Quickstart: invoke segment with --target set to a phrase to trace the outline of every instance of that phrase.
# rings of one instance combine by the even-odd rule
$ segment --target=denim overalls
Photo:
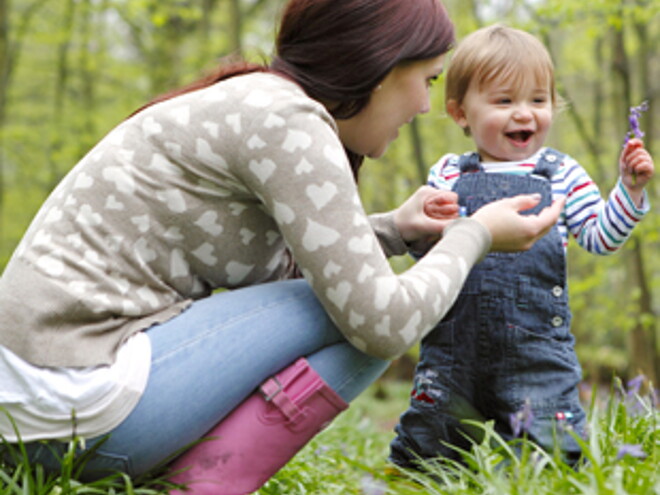
[[[565,430],[570,426],[579,436],[584,436],[585,415],[579,401],[578,390],[581,372],[574,350],[574,338],[570,332],[571,315],[568,304],[565,255],[561,235],[556,226],[528,251],[517,253],[491,253],[472,270],[456,302],[444,319],[421,343],[420,360],[416,368],[410,406],[395,429],[398,436],[391,443],[391,460],[402,467],[415,467],[416,458],[445,457],[459,460],[461,456],[444,442],[469,451],[470,445],[464,434],[475,436],[470,427],[460,422],[465,419],[495,420],[495,430],[507,440],[522,432],[545,449],[552,450],[555,437],[569,462],[578,459],[580,450],[576,442]],[[529,212],[536,213],[552,202],[551,178],[564,156],[549,148],[541,156],[532,174],[523,176],[485,172],[476,153],[462,155],[459,160],[461,175],[453,187],[469,216],[483,205],[498,199],[525,193],[541,193],[541,203]]]

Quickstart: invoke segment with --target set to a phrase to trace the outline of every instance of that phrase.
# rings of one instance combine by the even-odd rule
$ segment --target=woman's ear
[[[449,99],[446,103],[446,109],[449,114],[453,119],[461,128],[466,129],[468,126],[466,116],[462,106],[457,100],[453,99]]]

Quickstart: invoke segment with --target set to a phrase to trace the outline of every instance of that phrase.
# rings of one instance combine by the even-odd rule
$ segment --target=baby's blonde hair
[[[531,74],[537,82],[550,85],[551,96],[553,107],[557,107],[558,101],[554,78],[554,66],[546,48],[538,39],[527,32],[499,24],[497,24],[474,31],[460,42],[452,57],[445,79],[445,101],[454,100],[460,105],[463,101],[470,85],[474,81],[481,87],[495,81],[505,81],[517,84]]]

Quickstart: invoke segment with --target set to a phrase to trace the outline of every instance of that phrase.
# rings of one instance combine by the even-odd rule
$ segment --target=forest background
[[[0,272],[44,199],[63,176],[104,135],[139,106],[162,92],[192,81],[230,54],[239,54],[252,61],[268,61],[283,0],[0,0]],[[660,0],[443,0],[456,26],[459,40],[478,27],[498,21],[527,30],[543,40],[555,60],[559,91],[567,106],[557,117],[548,144],[579,159],[606,196],[618,178],[617,158],[628,126],[629,108],[647,100],[650,107],[641,120],[646,145],[660,168]],[[608,382],[613,373],[627,379],[642,373],[657,385],[660,374],[658,311],[660,300],[660,236],[659,173],[648,189],[653,209],[621,252],[605,258],[583,252],[573,240],[569,248],[569,283],[578,353],[588,380]],[[417,118],[379,161],[367,161],[360,176],[360,189],[368,212],[384,211],[396,206],[425,181],[429,167],[445,152],[470,151],[471,143],[443,111],[443,90],[441,81],[432,89],[432,113]],[[395,269],[404,270],[412,261],[406,257],[393,260]]]

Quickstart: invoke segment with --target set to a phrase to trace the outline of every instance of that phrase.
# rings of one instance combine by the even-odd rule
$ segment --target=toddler
[[[544,44],[528,33],[497,24],[474,32],[458,45],[446,77],[446,111],[474,142],[477,152],[445,155],[431,170],[428,182],[435,187],[455,191],[467,216],[495,199],[526,193],[538,193],[543,199],[532,213],[560,199],[566,202],[556,227],[528,251],[520,253],[492,253],[472,270],[456,303],[439,325],[423,340],[409,409],[401,416],[391,448],[391,460],[402,467],[416,467],[418,459],[442,457],[459,460],[458,449],[470,449],[464,418],[494,420],[496,431],[508,440],[523,432],[540,446],[551,450],[557,441],[568,462],[577,461],[581,450],[567,428],[584,437],[585,415],[577,395],[582,373],[574,351],[574,338],[570,331],[571,315],[568,304],[565,255],[569,233],[589,252],[606,255],[620,248],[649,208],[644,188],[654,171],[653,161],[639,139],[628,140],[619,157],[620,178],[606,202],[585,170],[572,157],[544,146],[557,104],[553,65]]]

